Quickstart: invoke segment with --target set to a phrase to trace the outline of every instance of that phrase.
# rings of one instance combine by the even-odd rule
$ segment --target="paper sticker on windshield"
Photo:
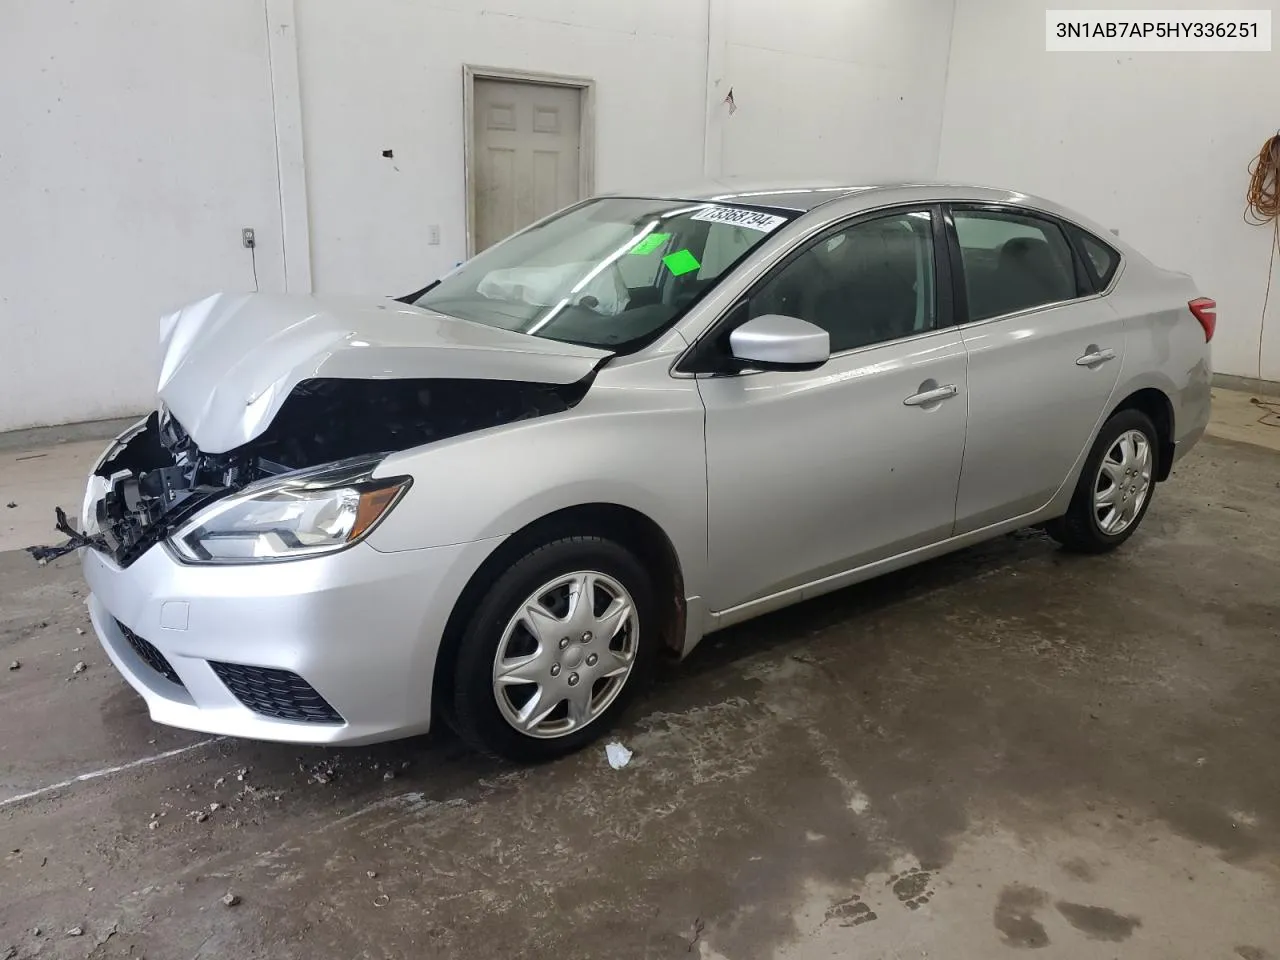
[[[694,255],[687,249],[681,249],[665,256],[661,259],[673,276],[679,276],[700,269],[701,265]]]
[[[647,236],[640,240],[629,252],[632,255],[647,255],[653,252],[665,244],[669,238],[671,234],[663,233],[655,233]]]
[[[720,223],[742,227],[768,233],[787,222],[785,217],[772,215],[749,209],[726,207],[709,207],[692,216],[690,220]]]

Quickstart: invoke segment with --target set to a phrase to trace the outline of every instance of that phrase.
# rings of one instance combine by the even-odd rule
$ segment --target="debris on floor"
[[[20,661],[15,659],[9,665],[8,669],[11,671],[15,671],[21,668],[22,665]]]
[[[624,768],[630,761],[634,754],[619,742],[614,741],[606,744],[606,756],[611,767],[616,770]]]
[[[87,664],[83,661],[78,661],[73,668],[73,674],[79,674],[84,672],[87,668]]]
[[[221,903],[227,907],[235,907],[241,903],[241,898],[237,895],[233,893],[228,893],[221,898]]]
[[[340,763],[340,757],[328,757],[310,766],[301,763],[299,769],[307,774],[309,782],[324,785],[328,783],[335,777],[337,769]]]
[[[109,929],[98,939],[91,953],[104,945],[113,937],[118,933],[117,925],[113,923]]]
[[[6,504],[6,508],[12,509],[17,507],[19,505],[15,502],[11,501]]]
[[[66,931],[66,936],[71,937],[81,937],[84,933],[83,927],[79,926],[74,926]]]

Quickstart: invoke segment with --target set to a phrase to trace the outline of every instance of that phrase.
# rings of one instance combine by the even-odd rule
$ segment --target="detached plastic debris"
[[[619,742],[614,741],[606,744],[606,756],[611,767],[617,771],[623,768],[632,760],[633,753]]]
[[[56,521],[55,528],[69,538],[66,543],[56,546],[30,546],[25,549],[32,557],[43,565],[52,560],[74,552],[83,547],[96,547],[106,545],[101,536],[88,536],[77,531],[71,527],[65,512],[62,508],[58,506],[55,510]]]

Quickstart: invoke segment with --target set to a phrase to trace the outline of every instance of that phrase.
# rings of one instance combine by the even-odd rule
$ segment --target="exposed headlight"
[[[171,547],[187,562],[233,564],[290,560],[342,550],[364,538],[398,502],[412,481],[407,477],[374,480],[370,475],[378,461],[363,459],[257,482],[199,512],[170,538]]]

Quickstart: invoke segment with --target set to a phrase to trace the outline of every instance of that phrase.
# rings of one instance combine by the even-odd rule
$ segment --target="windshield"
[[[792,217],[769,211],[711,203],[633,198],[608,198],[590,201],[505,240],[460,267],[413,300],[416,305],[459,318],[523,333],[622,353],[642,347],[670,325],[751,250]]]

